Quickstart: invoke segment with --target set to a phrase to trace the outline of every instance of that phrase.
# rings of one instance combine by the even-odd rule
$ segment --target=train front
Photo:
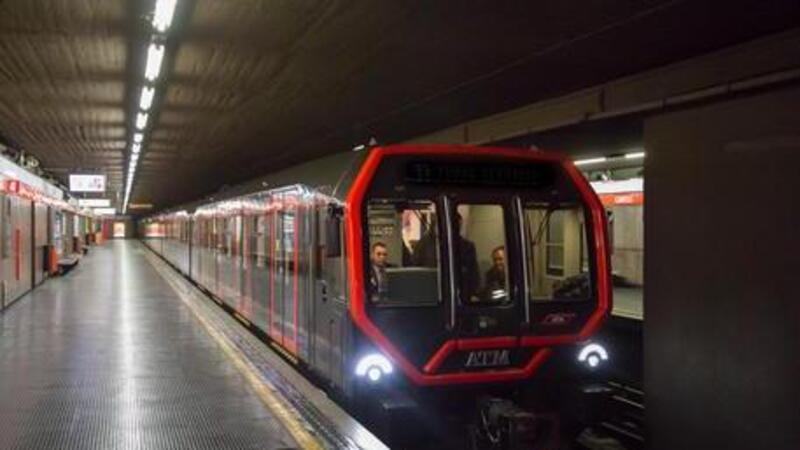
[[[347,231],[351,318],[364,337],[354,360],[354,373],[366,383],[386,384],[405,379],[418,386],[436,386],[494,383],[528,379],[555,349],[569,349],[586,366],[600,365],[607,356],[600,346],[587,345],[611,307],[609,259],[605,215],[602,205],[581,174],[561,156],[538,151],[450,146],[392,146],[370,151],[347,198]]]

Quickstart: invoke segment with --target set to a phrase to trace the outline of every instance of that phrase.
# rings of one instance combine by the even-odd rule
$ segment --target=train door
[[[77,214],[74,214],[72,222],[73,222],[72,233],[71,238],[73,243],[72,252],[80,254],[82,253],[82,241],[81,237],[82,229],[81,225],[82,225],[81,217]]]
[[[261,329],[266,331],[268,329],[269,275],[267,263],[268,248],[269,244],[267,230],[268,224],[267,215],[256,208],[255,212],[249,213],[243,217],[243,236],[242,249],[243,283],[242,294],[244,305],[243,309],[247,318]]]
[[[213,268],[212,279],[213,291],[218,297],[222,298],[221,287],[220,289],[221,256],[224,252],[226,243],[225,236],[225,223],[224,218],[218,217],[214,217],[213,222],[214,229],[213,236]]]
[[[232,303],[240,313],[244,313],[244,308],[242,300],[242,291],[243,269],[242,265],[243,225],[242,214],[240,213],[228,218],[228,227],[230,231],[230,242],[228,254],[229,266],[229,272],[228,281],[230,288],[229,294],[231,298]]]
[[[75,224],[74,219],[74,213],[70,212],[64,212],[62,219],[62,231],[61,233],[63,246],[62,251],[65,256],[69,256],[75,253],[74,244],[74,228]]]
[[[282,343],[288,349],[296,353],[297,321],[296,312],[297,298],[298,278],[299,274],[297,270],[298,250],[298,227],[297,208],[293,204],[290,209],[282,211],[280,220],[281,234],[281,242],[280,249],[282,278],[281,282],[282,316],[283,320],[282,337]]]
[[[51,235],[51,241],[56,254],[56,259],[60,258],[64,252],[63,240],[62,236],[64,216],[63,212],[53,207],[52,212],[52,223],[50,231]]]
[[[190,250],[190,277],[194,280],[202,284],[201,273],[200,269],[202,268],[202,255],[204,251],[203,229],[204,231],[203,219],[196,217],[192,220],[191,235],[192,244]]]
[[[237,249],[237,216],[227,216],[219,219],[219,241],[217,257],[218,273],[218,294],[220,298],[233,308],[238,310],[238,294],[239,292],[237,266],[236,261],[238,252]]]
[[[16,249],[19,254],[19,278],[21,285],[22,292],[26,292],[33,288],[33,281],[34,259],[33,251],[34,241],[34,227],[33,229],[34,211],[33,202],[27,199],[19,198],[17,201],[17,226],[15,232],[15,240],[19,241],[15,243]]]
[[[199,219],[202,224],[201,237],[202,246],[200,252],[199,264],[198,271],[200,284],[210,292],[213,292],[213,273],[214,267],[212,257],[215,244],[213,238],[213,218],[205,216]]]
[[[34,203],[34,209],[33,226],[34,230],[33,237],[33,272],[32,276],[34,285],[37,285],[43,282],[45,278],[48,256],[47,252],[49,240],[48,234],[49,222],[49,209],[47,205],[39,203]]]
[[[293,251],[292,247],[294,231],[294,213],[285,209],[285,205],[282,209],[275,212],[276,225],[273,247],[274,268],[272,284],[273,288],[272,320],[273,338],[286,348],[290,344],[286,343],[287,321],[292,320],[289,316],[292,309],[292,288],[291,263]]]
[[[268,249],[269,295],[269,333],[272,339],[278,342],[282,342],[281,300],[283,275],[282,272],[281,258],[279,257],[280,241],[279,211],[273,207],[267,216]]]
[[[2,257],[2,263],[0,269],[0,276],[2,279],[2,303],[0,303],[0,310],[13,300],[12,292],[14,288],[13,265],[13,229],[11,219],[11,197],[7,194],[0,194],[0,254]]]
[[[4,196],[2,216],[3,220],[3,264],[6,299],[6,303],[19,297],[32,287],[32,265],[30,261],[31,253],[31,227],[32,211],[30,205],[31,201],[12,196]]]

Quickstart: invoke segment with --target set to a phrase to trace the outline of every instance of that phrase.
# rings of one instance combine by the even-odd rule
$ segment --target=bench
[[[59,273],[63,275],[67,273],[71,270],[77,265],[80,260],[80,254],[72,254],[59,258],[58,263]]]

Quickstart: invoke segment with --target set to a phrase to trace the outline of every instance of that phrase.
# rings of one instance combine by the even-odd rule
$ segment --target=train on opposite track
[[[5,157],[0,155],[0,312],[52,276],[69,267],[73,267],[95,239],[103,221],[88,210],[80,209],[75,201],[71,203],[66,200],[63,191],[54,185],[26,171]]]
[[[516,405],[528,389],[554,395],[541,374],[548,365],[600,366],[609,357],[603,348],[590,340],[611,311],[612,295],[606,211],[587,181],[565,156],[556,153],[518,149],[420,145],[398,145],[330,156],[270,174],[251,185],[229,190],[225,198],[201,202],[140,220],[139,233],[144,242],[286,357],[299,366],[351,409],[365,413],[389,442],[403,442],[413,427],[394,429],[392,423],[427,422],[425,415],[444,417],[447,410],[474,410],[475,440],[491,444],[524,440],[544,448],[553,442],[536,422],[539,417]]]

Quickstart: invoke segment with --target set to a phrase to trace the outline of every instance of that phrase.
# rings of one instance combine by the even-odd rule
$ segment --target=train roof
[[[177,211],[185,211],[191,213],[198,209],[233,199],[294,185],[302,185],[324,194],[340,200],[344,199],[361,164],[370,150],[357,152],[353,151],[331,155],[289,167],[279,171],[271,173],[232,187],[206,198],[174,207],[151,216],[152,217]]]

